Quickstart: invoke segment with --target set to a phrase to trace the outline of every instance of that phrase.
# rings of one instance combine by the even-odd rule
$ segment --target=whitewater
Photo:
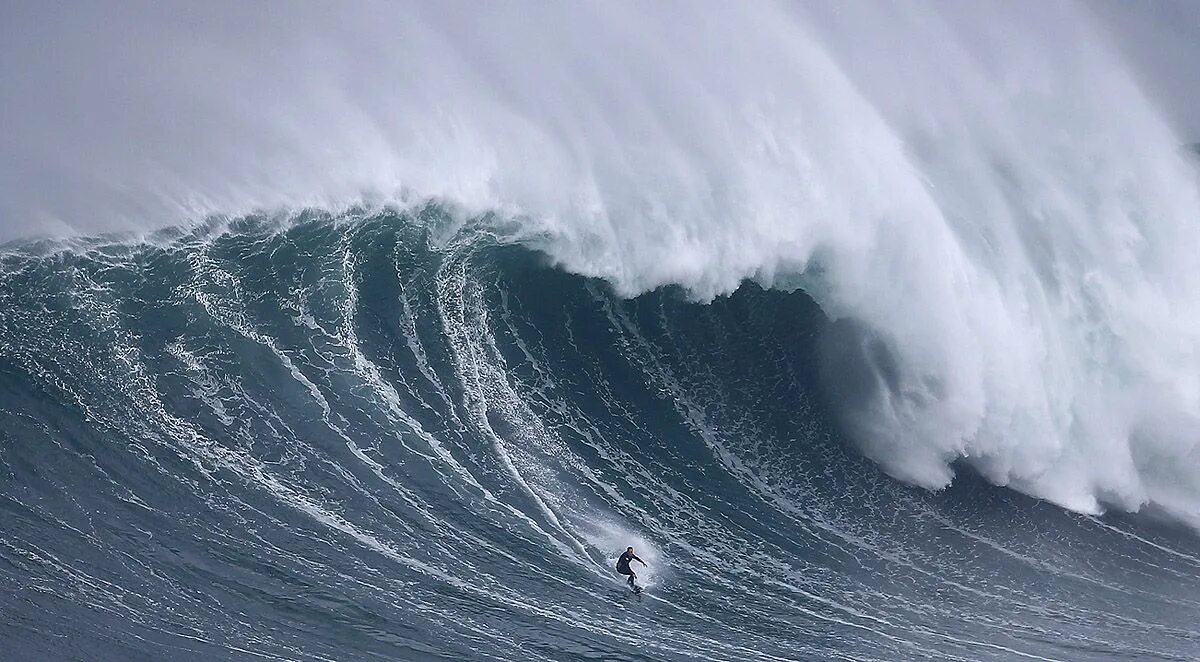
[[[765,4],[533,4],[191,5],[132,3],[61,8],[13,3],[0,15],[0,526],[0,626],[7,659],[962,659],[1194,659],[1200,652],[1200,547],[1200,165],[1194,104],[1200,101],[1200,13],[1193,6],[1042,3]],[[627,593],[611,565],[628,544],[647,560],[642,596]]]

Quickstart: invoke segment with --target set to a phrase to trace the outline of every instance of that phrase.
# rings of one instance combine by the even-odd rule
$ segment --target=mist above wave
[[[826,357],[831,390],[842,394],[845,424],[867,453],[899,478],[936,489],[953,479],[952,463],[964,460],[991,479],[1080,510],[1097,511],[1106,503],[1134,510],[1149,502],[1189,519],[1200,509],[1200,267],[1200,189],[1168,115],[1104,21],[1074,5],[727,5],[495,5],[441,3],[314,7],[121,5],[72,8],[8,8],[1,86],[8,129],[0,139],[0,236],[154,226],[182,218],[259,209],[441,199],[469,213],[496,212],[510,238],[535,246],[570,271],[605,278],[625,295],[677,283],[701,300],[730,292],[745,280],[810,292],[832,319]]]

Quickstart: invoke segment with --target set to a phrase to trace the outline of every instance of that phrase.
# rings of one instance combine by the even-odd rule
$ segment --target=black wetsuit
[[[636,575],[630,566],[631,560],[636,560],[644,564],[644,561],[631,552],[625,551],[619,558],[617,562],[616,569],[618,573],[630,576],[627,583],[631,586],[635,586]]]

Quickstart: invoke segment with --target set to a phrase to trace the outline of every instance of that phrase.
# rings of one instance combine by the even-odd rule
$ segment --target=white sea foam
[[[834,320],[825,361],[842,391],[848,428],[869,455],[898,477],[932,488],[948,484],[956,460],[965,460],[990,479],[1089,513],[1109,504],[1133,510],[1151,502],[1186,518],[1200,514],[1200,266],[1200,191],[1175,130],[1180,114],[1149,97],[1163,85],[1140,57],[1126,58],[1132,38],[1077,5],[804,5],[491,5],[439,3],[290,8],[135,5],[6,9],[0,87],[7,127],[0,142],[0,237],[159,225],[179,218],[271,208],[440,198],[470,213],[499,210],[508,231],[574,272],[606,278],[624,295],[679,283],[700,300],[730,292],[745,280],[808,291]],[[1153,20],[1142,17],[1137,35],[1153,34]]]

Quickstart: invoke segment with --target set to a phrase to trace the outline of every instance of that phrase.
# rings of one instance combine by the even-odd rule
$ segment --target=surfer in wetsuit
[[[637,591],[637,587],[635,583],[636,575],[630,566],[631,561],[636,560],[646,567],[646,563],[634,553],[634,549],[631,545],[619,558],[616,565],[616,569],[618,573],[629,576],[627,583]]]

